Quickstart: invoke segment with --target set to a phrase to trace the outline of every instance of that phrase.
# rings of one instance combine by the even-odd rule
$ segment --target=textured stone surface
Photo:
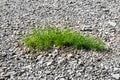
[[[120,1],[118,0],[0,0],[0,80],[55,80],[119,80],[120,78],[120,43]],[[38,28],[39,24],[44,25],[47,23],[59,25],[63,25],[68,24],[71,29],[83,32],[84,33],[89,33],[95,36],[95,37],[99,37],[103,39],[103,40],[106,44],[107,49],[106,51],[102,53],[94,51],[76,50],[72,50],[62,49],[64,50],[54,49],[53,50],[46,52],[37,52],[38,53],[34,55],[26,53],[30,53],[29,49],[23,47],[20,41],[21,37],[30,32],[27,30],[33,26]],[[32,53],[34,54],[36,52],[31,52]]]

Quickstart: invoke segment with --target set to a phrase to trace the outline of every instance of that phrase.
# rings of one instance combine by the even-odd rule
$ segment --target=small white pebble
[[[103,68],[104,66],[101,62],[100,66]]]
[[[111,74],[113,78],[118,79],[120,78],[120,75],[118,74],[112,74],[114,73]]]
[[[74,55],[72,54],[68,54],[67,57],[68,59],[72,57]]]
[[[32,69],[31,65],[27,65],[27,66],[22,67],[22,69]]]
[[[52,61],[48,62],[47,61],[47,66],[51,65],[52,63]]]
[[[114,68],[114,71],[120,70],[120,68]]]
[[[60,78],[59,80],[66,80],[64,78]]]
[[[116,23],[111,21],[108,21],[108,25],[109,24],[112,26],[116,26]]]
[[[37,58],[37,60],[40,60],[42,56],[43,55],[39,55]]]
[[[56,49],[55,48],[54,53],[57,53],[59,51]]]

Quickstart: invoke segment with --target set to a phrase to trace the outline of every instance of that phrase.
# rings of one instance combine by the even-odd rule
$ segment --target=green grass
[[[26,46],[33,49],[40,50],[47,50],[53,47],[54,45],[60,47],[60,48],[63,47],[70,47],[78,49],[83,49],[90,50],[103,51],[105,47],[104,48],[104,44],[100,39],[96,39],[89,35],[84,35],[78,32],[73,31],[69,29],[60,29],[53,27],[47,27],[43,29],[33,29],[31,34],[28,35],[23,38],[22,40],[25,46]]]

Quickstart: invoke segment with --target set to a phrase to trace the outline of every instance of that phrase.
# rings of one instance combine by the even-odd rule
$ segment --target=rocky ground
[[[120,0],[0,0],[0,80],[120,80]],[[41,24],[43,25],[47,23],[58,25],[58,24],[62,24],[63,25],[68,24],[71,29],[80,31],[84,33],[90,33],[94,35],[96,37],[100,37],[106,44],[108,48],[105,52],[88,51],[82,50],[75,50],[63,49],[61,50],[57,49],[53,49],[49,51],[45,52],[38,52],[34,55],[29,54],[29,53],[20,42],[21,38],[26,34],[28,29],[33,26],[36,27],[40,25]],[[30,52],[33,54],[36,52]]]

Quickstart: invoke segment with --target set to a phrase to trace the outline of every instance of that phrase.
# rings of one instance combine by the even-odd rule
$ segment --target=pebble
[[[58,80],[67,80],[65,78],[61,78]]]
[[[53,61],[49,61],[48,63],[47,61],[47,66],[50,66],[51,65]]]
[[[27,66],[22,67],[22,69],[32,69],[31,65],[27,65]]]
[[[114,71],[116,71],[120,70],[120,68],[114,68]]]
[[[111,74],[113,78],[118,79],[116,80],[120,79],[120,74]]]
[[[68,54],[67,57],[67,59],[71,59],[69,58],[74,57],[74,55],[72,54]]]
[[[65,62],[66,60],[66,58],[60,58],[62,59],[58,60],[58,63],[59,65]]]
[[[116,23],[111,21],[108,21],[108,25],[109,24],[112,26],[116,26]]]
[[[93,30],[91,26],[88,25],[84,25],[82,29],[80,30],[85,31],[92,31]]]
[[[40,60],[42,57],[42,55],[38,55],[37,58],[37,60]]]

